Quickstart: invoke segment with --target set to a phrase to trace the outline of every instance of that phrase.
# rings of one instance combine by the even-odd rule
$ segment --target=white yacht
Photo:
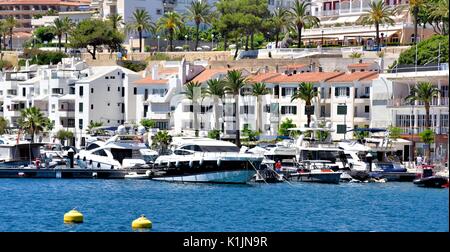
[[[170,147],[172,153],[168,155],[161,155],[155,161],[154,169],[159,170],[160,175],[152,178],[156,180],[175,182],[197,182],[220,183],[245,183],[251,180],[255,174],[263,159],[263,155],[258,154],[244,153],[234,144],[230,142],[206,138],[184,137],[174,137]]]
[[[81,150],[79,153],[75,154],[75,159],[78,166],[82,168],[101,169],[127,169],[150,168],[152,163],[158,155],[157,151],[150,150],[144,143],[142,135],[126,135],[118,134],[104,142],[102,141],[96,141],[90,144],[85,150]]]

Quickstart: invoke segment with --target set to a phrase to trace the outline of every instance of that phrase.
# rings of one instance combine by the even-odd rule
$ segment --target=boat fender
[[[189,167],[192,168],[193,166],[193,162],[192,158],[189,162]]]
[[[201,167],[203,164],[204,160],[202,159],[200,159],[199,164]]]
[[[86,157],[83,157],[83,161],[86,161]]]
[[[97,168],[100,168],[101,166],[101,164],[99,162],[97,165]]]
[[[178,167],[179,167],[179,160],[178,160],[175,162],[175,166]]]
[[[220,157],[217,161],[217,166],[220,166],[221,165],[221,161]]]
[[[144,173],[148,176],[152,175],[151,174],[151,171],[150,170],[146,170],[146,173]]]

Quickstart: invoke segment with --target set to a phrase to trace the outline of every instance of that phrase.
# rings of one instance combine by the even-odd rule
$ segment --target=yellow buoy
[[[132,222],[132,228],[136,229],[139,228],[152,228],[152,222],[148,219],[144,216],[146,215],[140,215],[142,216]]]
[[[70,210],[72,211],[67,212],[64,216],[64,223],[82,223],[83,221],[83,215],[78,211],[74,209]]]

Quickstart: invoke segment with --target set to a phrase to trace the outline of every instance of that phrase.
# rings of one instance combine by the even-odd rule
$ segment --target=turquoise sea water
[[[144,213],[154,224],[151,232],[166,231],[272,231],[369,231],[373,232],[394,231],[449,231],[449,189],[420,188],[410,183],[348,184],[333,185],[302,183],[289,184],[223,185],[191,184],[180,184],[143,180],[88,180],[40,179],[0,179],[0,231],[132,231],[130,223]],[[63,224],[63,214],[75,207],[84,214],[85,223],[74,225]]]

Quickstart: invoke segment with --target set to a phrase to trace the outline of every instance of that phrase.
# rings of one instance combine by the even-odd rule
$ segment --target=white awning
[[[59,100],[75,100],[76,96],[73,94],[66,94],[59,98]]]

